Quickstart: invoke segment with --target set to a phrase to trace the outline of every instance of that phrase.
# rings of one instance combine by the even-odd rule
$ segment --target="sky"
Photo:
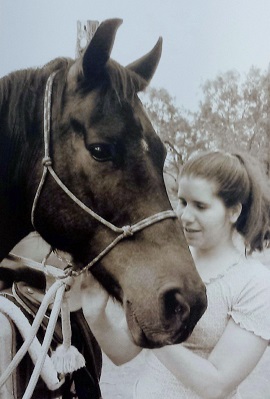
[[[235,69],[244,76],[253,65],[264,71],[267,70],[270,62],[270,0],[114,0],[0,0],[0,77],[18,69],[41,66],[57,56],[76,57],[77,21],[96,20],[100,22],[109,18],[123,18],[123,23],[118,30],[111,57],[125,66],[149,51],[155,44],[159,36],[163,36],[163,50],[161,60],[150,86],[166,89],[173,98],[178,106],[193,111],[197,109],[202,96],[201,85],[208,79],[213,79],[220,73]]]

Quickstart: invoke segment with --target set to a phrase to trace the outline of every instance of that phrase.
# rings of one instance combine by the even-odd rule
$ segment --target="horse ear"
[[[162,48],[162,38],[160,37],[157,42],[153,49],[148,53],[136,61],[130,64],[125,67],[136,73],[140,76],[148,83],[149,83],[155,72],[159,62],[161,56]]]
[[[123,23],[122,19],[109,19],[101,23],[83,55],[82,64],[83,74],[86,79],[94,79],[101,73],[110,57],[116,34],[117,28]]]

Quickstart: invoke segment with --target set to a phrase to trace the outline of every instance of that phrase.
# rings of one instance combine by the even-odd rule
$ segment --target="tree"
[[[141,97],[149,117],[157,133],[166,146],[169,152],[167,162],[170,162],[170,168],[174,168],[176,172],[195,149],[202,148],[207,148],[207,141],[196,128],[194,114],[182,108],[176,106],[175,101],[165,89],[156,89],[150,87],[142,97]]]
[[[236,149],[250,152],[259,157],[266,163],[268,162],[269,138],[268,130],[269,117],[268,113],[269,103],[269,79],[267,73],[262,73],[258,68],[252,67],[243,82],[239,73],[235,71],[229,71],[223,74],[219,74],[213,81],[207,80],[202,87],[204,97],[200,105],[196,124],[198,129],[203,135],[208,137],[212,147],[232,151]]]
[[[236,71],[229,71],[218,75],[215,79],[206,81],[202,86],[202,100],[196,113],[184,109],[176,106],[175,101],[165,89],[157,89],[149,87],[142,97],[142,101],[157,133],[168,149],[168,153],[164,170],[171,193],[171,198],[176,198],[177,190],[177,178],[182,165],[189,157],[191,153],[203,150],[220,149],[231,152],[241,150],[249,152],[261,160],[269,175],[270,167],[270,67],[268,72],[262,73],[257,67],[251,67],[248,73],[243,77]]]
[[[141,97],[149,117],[157,133],[167,148],[167,156],[164,169],[164,174],[170,199],[173,203],[177,197],[177,181],[180,168],[194,150],[199,148],[203,149],[207,148],[207,141],[196,128],[194,124],[194,114],[176,106],[175,101],[165,89],[157,89],[149,87],[146,92]]]

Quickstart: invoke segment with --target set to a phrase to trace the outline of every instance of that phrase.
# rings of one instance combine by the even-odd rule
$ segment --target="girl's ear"
[[[242,209],[242,205],[243,204],[239,203],[234,206],[230,208],[230,220],[232,224],[235,224],[237,221],[241,213]]]

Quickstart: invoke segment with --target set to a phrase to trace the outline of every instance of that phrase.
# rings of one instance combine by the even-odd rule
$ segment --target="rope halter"
[[[68,275],[78,276],[79,275],[91,267],[107,254],[112,248],[116,246],[118,242],[127,237],[131,236],[135,233],[153,224],[168,218],[176,218],[177,216],[173,210],[162,211],[144,219],[135,224],[121,227],[118,227],[106,220],[88,207],[73,194],[61,180],[54,171],[52,159],[50,156],[50,136],[51,114],[52,87],[55,76],[57,72],[53,72],[49,77],[46,86],[44,104],[44,157],[42,161],[43,167],[43,172],[33,203],[31,215],[32,226],[35,228],[34,217],[37,206],[38,200],[41,194],[48,172],[49,172],[56,182],[62,189],[78,206],[95,219],[102,224],[106,226],[114,232],[119,234],[104,250],[84,267],[78,271],[74,270],[72,266],[67,271]]]

